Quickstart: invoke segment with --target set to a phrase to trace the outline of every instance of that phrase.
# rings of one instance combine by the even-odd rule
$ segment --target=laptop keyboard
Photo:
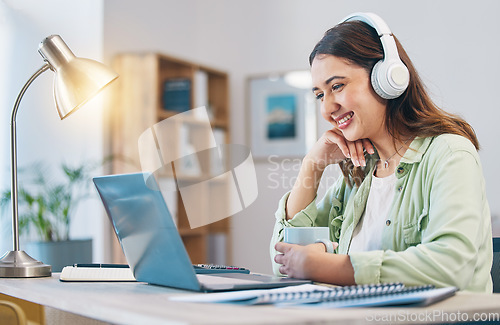
[[[203,264],[197,264],[193,266],[197,274],[204,274],[225,273],[242,273],[249,274],[250,270],[242,267],[230,266],[223,265]]]

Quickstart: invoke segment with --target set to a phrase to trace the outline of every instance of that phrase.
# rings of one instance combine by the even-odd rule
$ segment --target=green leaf
[[[56,178],[52,177],[53,166],[38,162],[22,168],[18,168],[19,180],[18,200],[19,208],[19,226],[20,234],[24,235],[34,231],[41,240],[50,241],[68,238],[72,215],[81,201],[89,198],[91,193],[90,189],[92,172],[104,164],[112,161],[116,157],[110,156],[99,162],[83,162],[79,165],[73,166],[63,162],[59,167],[63,177]],[[9,188],[1,192],[0,205],[4,211],[11,202],[11,192]]]

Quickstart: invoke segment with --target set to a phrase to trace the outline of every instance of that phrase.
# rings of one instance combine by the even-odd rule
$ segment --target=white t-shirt
[[[353,233],[350,245],[349,252],[360,252],[365,251],[378,250],[382,248],[382,233],[384,229],[391,204],[394,197],[396,180],[395,173],[383,178],[379,178],[373,175],[370,190],[368,197],[365,211],[357,225]]]

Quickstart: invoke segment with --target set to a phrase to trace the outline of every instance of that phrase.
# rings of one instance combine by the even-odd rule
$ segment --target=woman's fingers
[[[283,242],[279,242],[275,244],[275,250],[281,253],[285,253],[289,251],[293,246],[294,244],[285,243]]]
[[[334,128],[334,129],[329,130],[324,134],[329,141],[337,145],[341,151],[345,158],[350,158],[355,166],[365,166],[366,164],[364,155],[364,151],[368,152],[368,154],[374,154],[374,148],[370,140],[366,138],[354,141],[347,141],[340,130]]]
[[[375,153],[374,148],[370,140],[365,138],[361,140],[364,148],[370,155]]]
[[[363,142],[360,140],[352,142],[351,141],[347,141],[347,146],[349,151],[349,155],[352,162],[356,167],[362,166],[366,166],[366,163],[364,155],[364,151]]]
[[[356,142],[350,142],[350,140],[347,144],[349,148],[349,152],[351,161],[352,161],[355,166],[359,166],[359,156],[356,144]]]
[[[276,256],[275,254],[274,261],[279,264],[284,264],[283,261],[284,255],[282,254],[277,254]]]
[[[343,136],[342,134],[337,133],[335,129],[331,129],[333,130],[328,130],[324,135],[327,141],[331,144],[335,144],[340,149],[342,153],[346,158],[350,158],[350,151],[347,142]]]
[[[283,274],[287,274],[286,268],[285,264],[286,260],[285,254],[291,249],[293,248],[293,244],[290,244],[282,242],[278,242],[275,246],[276,251],[283,254],[279,254],[275,255],[274,260],[277,263],[282,265],[279,268],[280,273]]]
[[[358,166],[366,166],[366,163],[364,155],[364,150],[362,141],[356,141],[355,144],[356,150],[357,162]]]
[[[330,164],[336,163],[346,158],[350,158],[355,167],[366,166],[366,161],[364,153],[365,149],[370,154],[374,154],[374,148],[371,142],[367,139],[362,139],[354,141],[347,141],[344,137],[341,131],[334,128],[325,132],[322,137],[311,151],[309,155],[317,164],[325,167]]]

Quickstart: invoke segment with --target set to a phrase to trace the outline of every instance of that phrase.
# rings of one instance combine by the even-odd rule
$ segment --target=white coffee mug
[[[284,237],[283,241],[287,243],[303,245],[306,245],[314,243],[318,240],[329,240],[329,232],[330,232],[328,227],[284,227]]]

